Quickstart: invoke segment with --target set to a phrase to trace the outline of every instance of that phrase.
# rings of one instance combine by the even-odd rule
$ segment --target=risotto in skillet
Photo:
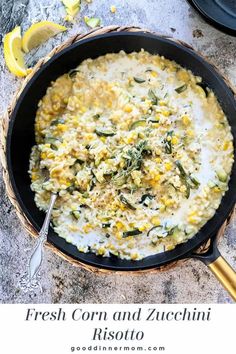
[[[52,82],[45,95],[39,103],[35,122],[36,144],[33,148],[30,161],[31,188],[35,193],[36,204],[42,210],[47,211],[51,193],[59,193],[52,216],[54,230],[68,242],[74,244],[82,252],[93,252],[102,256],[116,255],[121,258],[136,260],[167,250],[173,249],[177,244],[185,242],[195,234],[215,213],[227,188],[233,160],[233,140],[228,122],[213,92],[201,83],[201,79],[174,62],[157,55],[152,55],[144,51],[128,54],[122,51],[117,54],[108,54],[94,60],[90,59],[85,60],[75,69]]]

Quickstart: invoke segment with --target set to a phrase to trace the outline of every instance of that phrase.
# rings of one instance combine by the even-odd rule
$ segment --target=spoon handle
[[[21,289],[25,292],[29,292],[41,286],[39,281],[40,277],[39,271],[42,264],[43,258],[43,248],[44,244],[47,239],[48,232],[52,210],[56,200],[57,196],[56,194],[52,194],[51,197],[49,207],[42,227],[39,233],[39,237],[38,237],[29,260],[27,272],[23,276],[20,280],[20,285]]]

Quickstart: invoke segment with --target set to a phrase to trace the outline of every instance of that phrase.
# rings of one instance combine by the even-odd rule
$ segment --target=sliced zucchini
[[[71,70],[70,70],[68,74],[69,78],[71,78],[72,79],[77,73],[78,72],[80,71],[77,69],[73,69]]]
[[[61,140],[57,138],[51,137],[46,137],[45,140],[45,144],[50,144],[52,149],[54,150],[58,150],[58,148],[57,143],[60,142],[61,142]]]
[[[181,86],[175,89],[175,90],[177,93],[181,93],[185,91],[187,89],[187,85],[185,84]]]
[[[55,126],[59,124],[64,124],[65,122],[66,121],[62,118],[57,118],[59,119],[56,119],[51,122],[51,126]]]
[[[96,128],[95,131],[95,133],[99,136],[110,137],[108,136],[113,136],[117,133],[113,130],[108,128]]]
[[[126,198],[123,194],[120,194],[119,198],[122,203],[129,208],[133,210],[136,210],[136,207],[131,204]]]
[[[79,210],[75,210],[71,212],[72,216],[76,219],[79,220],[81,215],[81,212]]]
[[[135,77],[133,77],[134,81],[140,84],[140,83],[144,83],[146,80],[141,78]]]
[[[216,173],[219,180],[221,182],[225,183],[227,180],[228,175],[227,174],[223,169],[224,168],[217,170]]]
[[[138,127],[145,126],[146,124],[146,120],[142,119],[137,121],[136,121],[131,124],[129,130],[132,130],[137,128]]]

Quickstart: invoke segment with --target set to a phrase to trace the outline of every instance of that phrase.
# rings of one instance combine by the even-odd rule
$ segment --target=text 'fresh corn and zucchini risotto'
[[[233,160],[233,140],[228,122],[213,92],[203,87],[201,79],[174,62],[157,55],[152,55],[144,51],[128,54],[122,51],[117,54],[108,54],[94,60],[88,59],[84,61],[74,70],[58,78],[47,90],[46,94],[39,103],[35,126],[37,144],[33,147],[30,163],[31,187],[35,194],[35,200],[38,207],[45,212],[48,207],[51,191],[59,194],[52,216],[55,231],[68,242],[76,245],[79,251],[86,252],[91,251],[103,256],[116,255],[121,258],[137,260],[167,250],[171,250],[178,244],[188,240],[213,216],[227,188]]]

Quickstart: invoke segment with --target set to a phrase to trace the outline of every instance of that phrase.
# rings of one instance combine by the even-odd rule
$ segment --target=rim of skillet
[[[235,159],[232,167],[230,180],[228,184],[228,190],[223,197],[220,204],[213,217],[191,238],[187,242],[179,244],[172,250],[150,256],[138,261],[126,260],[121,259],[115,256],[105,257],[98,256],[93,253],[83,253],[78,251],[76,247],[68,243],[54,232],[51,227],[48,235],[48,241],[63,253],[72,258],[81,262],[97,268],[119,271],[130,271],[150,269],[159,267],[180,259],[191,257],[191,253],[207,240],[215,235],[230,213],[236,201],[236,164]],[[8,171],[11,185],[21,209],[35,229],[39,231],[41,226],[34,220],[34,217],[26,207],[22,199],[14,178],[11,155],[11,139],[18,110],[24,98],[30,90],[32,84],[39,76],[44,74],[44,70],[53,64],[59,58],[76,47],[83,45],[89,42],[96,41],[102,38],[119,37],[138,37],[155,39],[161,42],[165,42],[172,46],[173,50],[176,48],[180,49],[187,54],[189,58],[193,57],[199,61],[217,80],[222,87],[223,97],[227,95],[232,105],[235,112],[235,121],[236,119],[236,102],[232,91],[227,85],[223,78],[214,68],[214,67],[192,49],[164,36],[150,33],[146,33],[141,30],[140,32],[117,32],[99,35],[87,39],[83,39],[78,42],[71,45],[51,57],[34,75],[27,84],[19,97],[15,106],[11,114],[7,135],[6,154]],[[235,148],[236,132],[236,127],[229,123],[234,137],[234,157],[236,154]],[[168,56],[166,57],[171,60],[176,60]],[[218,94],[217,99],[221,99]]]

